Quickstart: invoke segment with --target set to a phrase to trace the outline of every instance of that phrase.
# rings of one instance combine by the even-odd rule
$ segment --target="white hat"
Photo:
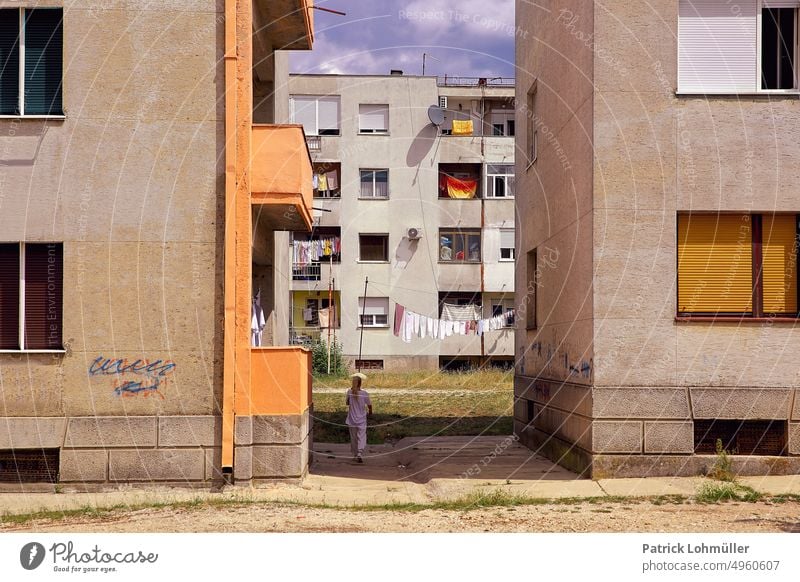
[[[360,378],[362,381],[367,379],[367,377],[365,374],[358,372],[353,374],[349,377],[354,378]]]

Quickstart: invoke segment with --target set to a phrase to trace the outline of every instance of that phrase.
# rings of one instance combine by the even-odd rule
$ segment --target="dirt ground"
[[[650,502],[627,503],[583,503],[572,505],[543,505],[491,508],[476,510],[426,510],[418,512],[398,511],[355,511],[344,509],[321,509],[284,505],[234,506],[179,509],[149,509],[125,513],[121,511],[98,518],[71,517],[68,521],[36,521],[20,525],[0,524],[0,532],[222,532],[710,532],[800,532],[800,504],[794,502],[778,503],[729,503],[717,505],[705,505],[692,503],[656,505]]]

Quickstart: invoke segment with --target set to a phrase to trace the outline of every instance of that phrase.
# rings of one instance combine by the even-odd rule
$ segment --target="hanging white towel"
[[[436,321],[434,318],[427,318],[427,335],[431,337],[435,337],[434,331],[438,326],[439,325],[434,325]]]
[[[413,315],[411,311],[405,310],[403,318],[402,331],[401,335],[402,339],[405,343],[410,343],[412,338],[413,326]]]
[[[425,338],[427,334],[428,324],[428,320],[427,316],[422,316],[421,314],[420,318],[420,322],[419,337],[421,338]]]
[[[418,336],[419,336],[420,316],[419,314],[415,313],[412,312],[413,324],[413,335]]]

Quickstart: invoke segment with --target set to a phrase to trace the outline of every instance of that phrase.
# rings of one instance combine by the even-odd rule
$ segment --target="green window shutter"
[[[0,9],[0,114],[11,115],[19,114],[19,9]]]
[[[24,115],[59,115],[63,113],[62,107],[63,35],[62,25],[63,9],[26,9],[25,20],[25,74]]]

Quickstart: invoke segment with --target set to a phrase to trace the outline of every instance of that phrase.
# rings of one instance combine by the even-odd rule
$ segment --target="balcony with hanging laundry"
[[[323,288],[327,289],[328,283],[338,275],[339,268],[341,261],[341,227],[320,227],[315,229],[310,233],[297,232],[292,235],[290,254],[292,273],[292,289],[298,289],[315,290]]]

